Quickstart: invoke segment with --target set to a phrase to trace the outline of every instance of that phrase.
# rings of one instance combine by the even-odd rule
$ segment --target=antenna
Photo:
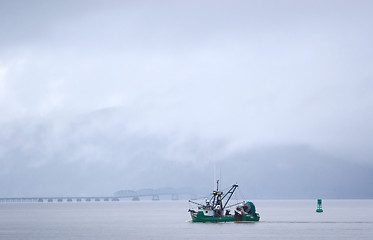
[[[219,170],[220,170],[219,177],[220,182],[222,178],[221,177],[221,166]]]
[[[213,163],[214,164],[214,179],[213,179],[213,183],[215,183],[217,179],[216,179],[216,164],[215,161]],[[214,189],[214,188],[211,188]],[[213,186],[213,187],[215,187]]]

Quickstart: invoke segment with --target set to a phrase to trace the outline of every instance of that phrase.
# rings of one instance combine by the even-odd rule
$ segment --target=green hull
[[[191,214],[192,220],[194,222],[210,222],[214,223],[223,222],[255,222],[259,221],[260,217],[259,214],[249,215],[249,214],[241,216],[236,216],[232,215],[219,217],[207,216],[206,217],[202,211],[198,211],[197,213],[193,212],[189,213]]]

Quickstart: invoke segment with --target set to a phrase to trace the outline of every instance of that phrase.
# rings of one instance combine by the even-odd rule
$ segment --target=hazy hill
[[[360,165],[349,159],[339,159],[305,145],[279,146],[265,147],[227,154],[223,150],[225,141],[211,141],[192,136],[181,141],[177,134],[160,136],[150,133],[146,135],[128,130],[122,113],[114,110],[94,112],[74,118],[36,119],[24,119],[0,125],[0,196],[81,195],[110,195],[114,192],[121,189],[158,188],[163,187],[187,188],[200,194],[210,191],[214,186],[214,177],[220,176],[222,185],[226,186],[238,182],[241,187],[241,193],[251,198],[373,198],[373,191],[370,185],[373,181],[373,168],[369,165]]]

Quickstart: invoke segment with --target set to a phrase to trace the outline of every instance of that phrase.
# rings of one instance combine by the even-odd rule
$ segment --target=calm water
[[[6,203],[0,204],[0,239],[107,239],[220,239],[313,239],[373,239],[373,200],[323,200],[324,213],[316,213],[316,200],[256,200],[254,202],[261,217],[261,221],[257,223],[222,223],[218,224],[206,223],[189,223],[190,218],[187,211],[190,205],[185,201],[146,201],[134,202],[130,201],[118,202],[67,203],[22,203],[14,204]]]

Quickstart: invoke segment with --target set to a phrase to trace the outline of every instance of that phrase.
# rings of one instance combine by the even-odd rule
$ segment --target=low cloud
[[[147,171],[148,161],[177,164],[201,164],[205,167],[212,162],[224,161],[229,162],[238,154],[284,146],[289,152],[298,151],[296,146],[306,146],[316,153],[326,153],[319,158],[352,165],[350,167],[372,166],[373,151],[369,144],[373,141],[373,81],[371,44],[373,35],[370,31],[373,5],[368,2],[351,3],[346,1],[324,3],[315,1],[296,4],[292,1],[257,1],[228,3],[223,1],[187,2],[134,2],[66,1],[62,4],[48,1],[18,1],[0,3],[0,121],[0,160],[4,167],[0,171],[5,179],[18,179],[34,172],[40,175],[66,168],[78,169],[70,175],[79,178],[84,171],[90,179],[97,174],[103,176],[119,169],[124,172],[128,167],[144,158],[144,169],[140,167],[133,173]],[[17,195],[29,187],[14,187],[3,192]],[[105,191],[111,183],[114,191],[121,186],[109,181],[99,191]]]

